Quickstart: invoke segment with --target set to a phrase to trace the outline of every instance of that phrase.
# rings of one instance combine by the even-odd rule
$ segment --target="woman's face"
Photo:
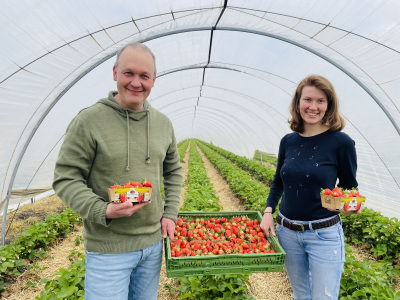
[[[306,124],[312,125],[316,124],[320,124],[327,110],[328,105],[328,101],[325,92],[319,89],[314,86],[304,86],[302,90],[300,99],[299,104],[299,109],[301,117]]]

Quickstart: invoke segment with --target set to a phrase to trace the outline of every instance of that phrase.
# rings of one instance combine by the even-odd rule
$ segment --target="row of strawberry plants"
[[[63,238],[73,230],[75,224],[81,224],[81,219],[71,210],[66,208],[62,213],[48,216],[44,222],[35,223],[21,234],[22,235],[12,241],[11,243],[1,247],[0,252],[1,261],[0,268],[0,293],[6,289],[7,283],[10,280],[14,277],[19,275],[30,266],[33,260],[42,258],[47,256],[46,250],[48,250],[50,245],[57,240]]]
[[[269,193],[269,188],[257,181],[245,171],[232,163],[232,162],[208,147],[205,143],[198,143],[200,148],[229,184],[230,188],[243,200],[243,204],[246,209],[262,212],[265,208],[266,202],[266,198]]]
[[[353,256],[354,252],[350,248],[349,244],[346,243],[346,260],[344,266],[344,272],[341,279],[339,298],[341,300],[360,300],[369,299],[373,300],[377,299],[396,300],[400,300],[400,292],[396,292],[395,286],[396,282],[395,278],[399,276],[399,271],[392,266],[390,262],[384,261],[370,261],[368,260],[360,261]]]
[[[268,167],[262,165],[255,161],[249,159],[245,157],[237,155],[233,153],[221,148],[202,141],[196,140],[197,143],[206,145],[206,146],[215,151],[236,164],[240,168],[247,171],[251,174],[258,180],[265,183],[269,186],[271,185],[275,174],[275,170]]]
[[[234,275],[223,275],[201,276],[185,277],[176,279],[178,288],[177,288],[181,295],[179,299],[255,299],[248,295],[248,289],[244,283],[249,283],[249,274],[236,274]],[[202,159],[194,144],[195,143],[191,143],[189,155],[189,169],[187,181],[187,189],[185,194],[185,198],[182,210],[191,211],[221,211],[221,206],[217,203],[218,199],[215,195],[214,189],[209,179]],[[211,206],[211,210],[206,208]]]
[[[178,152],[180,156],[180,162],[183,162],[184,156],[188,147],[189,143],[189,141],[191,140],[187,139],[183,141],[182,141],[177,144]]]
[[[253,158],[253,160],[266,162],[274,166],[278,165],[277,164],[277,157],[275,156],[270,155],[263,153],[262,152],[257,150],[254,155]]]
[[[398,271],[392,267],[388,262],[372,262],[368,261],[360,262],[352,257],[350,248],[347,245],[346,250],[346,255],[345,272],[342,277],[340,295],[340,299],[377,299],[378,295],[382,299],[399,299],[400,293],[396,293],[394,287],[395,283],[394,276],[398,276]],[[226,161],[213,151],[203,144],[200,143],[199,146],[215,166],[227,180],[229,182],[231,178],[235,178],[237,171],[231,166]],[[241,195],[240,191],[234,190],[239,196]],[[265,202],[264,200],[264,206],[262,206],[262,210],[264,210]],[[357,218],[354,214],[352,218]],[[344,219],[346,220],[346,215]]]
[[[193,143],[192,144],[189,151],[189,160],[187,180],[187,186],[185,196],[185,200],[182,207],[182,210],[187,211],[220,211],[221,207],[218,203],[218,199],[215,195],[214,189],[209,179],[201,157]]]
[[[371,251],[378,260],[384,260],[392,263],[396,268],[400,270],[400,221],[396,218],[389,218],[384,216],[380,213],[368,208],[364,208],[361,214],[353,215],[347,215],[343,216],[343,227],[347,241],[356,244],[361,245]]]

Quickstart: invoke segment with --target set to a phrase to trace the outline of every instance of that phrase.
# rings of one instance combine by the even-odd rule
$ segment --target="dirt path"
[[[287,275],[285,271],[281,272],[255,273],[251,275],[249,280],[251,285],[249,288],[252,296],[259,300],[281,300],[292,299],[292,293]],[[223,208],[224,211],[243,211],[245,210],[240,201],[230,189],[228,184],[217,170],[203,153],[198,149],[202,158],[210,180],[213,185],[216,192],[216,195],[219,199],[219,203]]]

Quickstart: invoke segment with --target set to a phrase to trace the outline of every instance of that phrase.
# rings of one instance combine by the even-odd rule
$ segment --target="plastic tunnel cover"
[[[178,141],[190,138],[197,138],[250,158],[256,149],[271,153],[277,153],[281,136],[290,131],[287,123],[289,103],[297,83],[311,73],[323,75],[330,79],[337,90],[341,103],[341,111],[347,122],[345,130],[355,140],[358,157],[358,178],[360,191],[368,195],[367,206],[391,217],[400,215],[400,203],[392,196],[400,193],[400,21],[400,1],[375,2],[335,0],[319,1],[302,1],[274,0],[262,1],[162,0],[155,2],[134,0],[98,1],[93,0],[60,2],[48,1],[39,4],[26,0],[16,1],[2,1],[0,5],[0,37],[5,43],[0,44],[0,129],[1,133],[0,154],[0,211],[51,188],[55,161],[67,126],[78,111],[93,104],[116,87],[112,77],[112,69],[116,52],[128,42],[142,41],[155,52],[157,67],[157,80],[148,100],[172,120]]]

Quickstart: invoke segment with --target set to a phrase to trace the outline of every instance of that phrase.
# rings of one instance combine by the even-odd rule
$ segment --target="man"
[[[126,46],[118,53],[113,72],[118,91],[111,91],[107,98],[99,100],[96,104],[81,111],[73,120],[67,130],[56,165],[53,187],[58,196],[83,219],[86,256],[85,300],[111,299],[156,299],[157,295],[162,258],[162,239],[168,235],[173,240],[182,183],[182,172],[172,124],[167,117],[150,106],[146,99],[154,85],[156,77],[155,58],[150,49],[138,42]],[[109,203],[107,189],[114,184],[120,184],[148,179],[153,187],[151,201],[138,204],[129,202],[119,203]],[[164,178],[165,204],[162,200],[160,190]]]

